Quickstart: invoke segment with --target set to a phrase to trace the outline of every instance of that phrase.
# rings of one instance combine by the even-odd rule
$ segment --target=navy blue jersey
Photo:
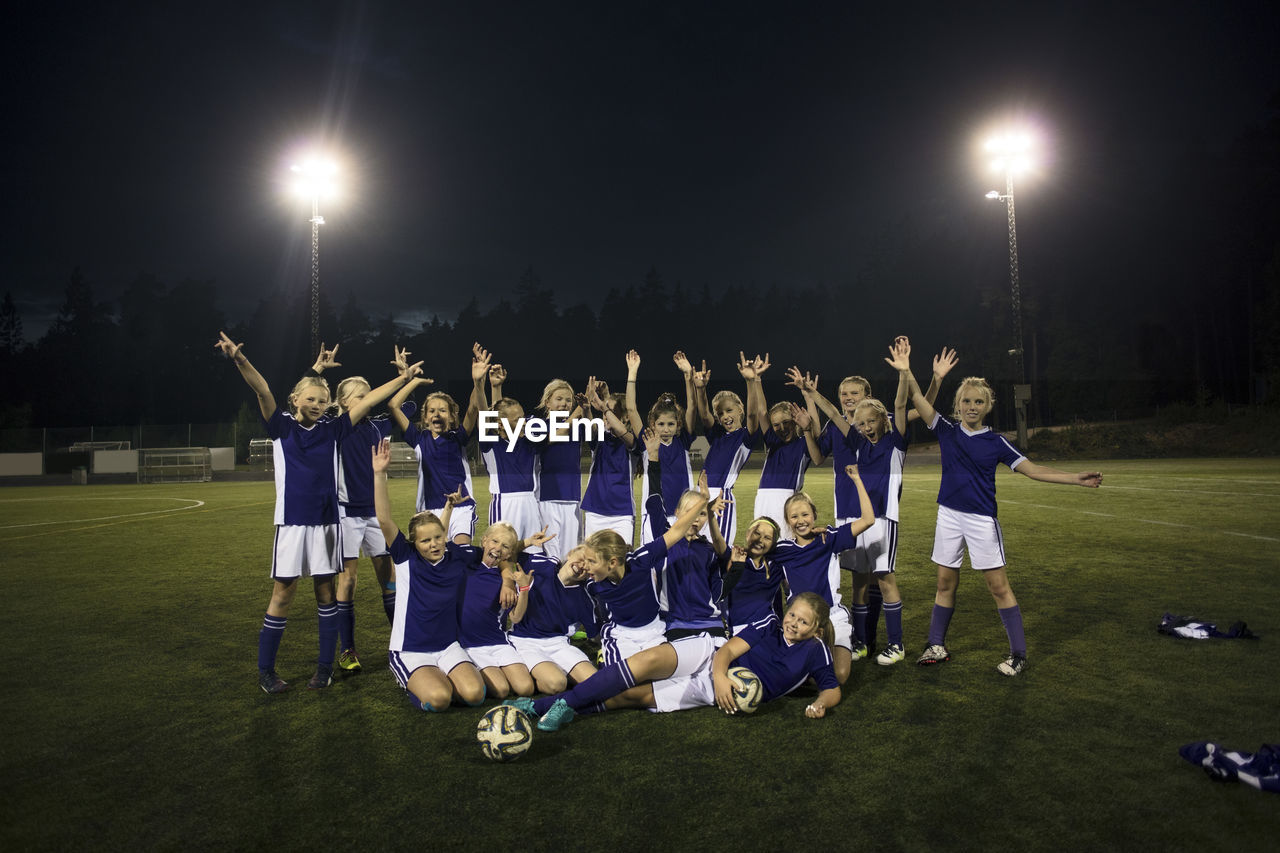
[[[659,461],[661,468],[661,485],[656,491],[648,476],[648,451],[642,451],[642,492],[641,503],[645,504],[651,494],[657,491],[661,496],[666,507],[670,510],[674,510],[682,494],[693,486],[693,479],[689,456],[689,450],[694,436],[682,428],[669,444],[662,444],[659,448]],[[638,438],[638,446],[644,447],[644,437],[649,427],[645,426]]]
[[[729,433],[720,423],[715,423],[706,432],[709,448],[703,464],[703,470],[707,475],[709,488],[727,491],[732,489],[744,464],[761,440],[760,432],[750,433],[744,426]]]
[[[657,596],[656,575],[667,555],[667,548],[663,539],[659,537],[627,555],[625,572],[620,581],[592,581],[587,584],[588,591],[605,609],[609,621],[624,627],[641,627],[651,624],[659,615],[659,604]]]
[[[338,447],[353,431],[351,421],[345,413],[335,418],[324,418],[309,427],[300,425],[293,415],[277,408],[269,420],[263,420],[268,436],[273,440],[274,472],[276,491],[274,523],[278,525],[295,525],[308,526],[338,523],[339,518],[337,493]]]
[[[986,515],[994,518],[997,514],[995,472],[998,464],[1003,463],[1013,470],[1026,458],[1006,439],[986,426],[975,433],[936,414],[930,427],[938,439],[941,453],[942,471],[938,503],[956,511]]]
[[[790,597],[806,591],[820,594],[828,604],[835,605],[840,603],[839,584],[840,578],[838,565],[830,559],[832,555],[854,547],[856,540],[849,523],[837,527],[827,526],[808,545],[800,545],[795,540],[782,539],[775,546],[773,565],[785,572]]]
[[[859,475],[868,494],[875,517],[899,521],[899,507],[903,484],[903,471],[907,441],[897,430],[892,428],[874,444],[861,434],[851,429],[847,437],[849,445],[855,452]],[[844,472],[843,468],[836,468],[836,477],[853,485],[852,481]],[[859,505],[856,501],[849,517],[859,517],[861,513]]]
[[[738,575],[727,596],[726,607],[728,621],[731,626],[746,624],[775,617],[774,605],[778,598],[784,573],[780,567],[772,566],[766,558],[758,565],[748,558],[743,563],[731,565],[730,572]]]
[[[373,489],[372,450],[385,438],[391,436],[392,424],[389,416],[382,415],[377,417],[368,417],[353,426],[353,432],[341,441],[339,448],[338,500],[346,517],[359,518],[375,516]]]
[[[466,579],[468,552],[452,542],[446,544],[446,553],[438,563],[430,564],[400,532],[389,548],[396,570],[396,614],[391,630],[390,650],[405,652],[439,652],[458,640],[459,612]]]
[[[847,438],[833,421],[828,421],[816,441],[821,454],[831,459],[834,471],[835,518],[852,518],[861,516],[859,500],[856,488],[852,480],[843,474],[847,466],[856,462],[856,448],[849,443],[857,433],[850,426]]]
[[[763,433],[763,439],[767,454],[762,469],[759,489],[785,489],[792,492],[802,490],[804,481],[804,474],[810,460],[806,441],[798,436],[789,442],[784,442],[771,427]]]
[[[521,554],[517,559],[525,570],[532,573],[533,579],[524,616],[511,630],[513,636],[529,638],[543,638],[562,637],[573,624],[582,624],[588,636],[595,636],[598,632],[595,622],[594,604],[584,584],[567,586],[559,578],[559,565],[554,559],[535,554]]]
[[[489,495],[509,494],[535,491],[536,446],[521,433],[510,448],[505,437],[487,441],[481,438],[478,443],[480,452],[489,475]]]
[[[467,498],[466,504],[471,504],[472,487],[470,469],[465,457],[465,448],[470,435],[462,426],[446,431],[438,436],[411,423],[405,431],[405,441],[414,447],[419,459],[419,480],[417,510],[442,510],[446,504],[445,496],[456,491],[461,487]]]
[[[581,440],[552,441],[548,440],[537,445],[537,467],[538,499],[542,501],[565,501],[580,502],[582,493],[581,484]]]
[[[503,644],[507,642],[504,626],[504,613],[499,603],[499,597],[503,583],[502,569],[485,565],[482,560],[483,553],[480,548],[472,546],[462,546],[468,562],[460,613],[459,632],[459,642],[465,648]]]
[[[666,613],[666,621],[669,629],[723,627],[720,604],[723,588],[722,564],[711,543],[702,538],[691,540],[682,538],[669,549],[661,577],[661,591]]]
[[[633,475],[633,461],[638,454],[633,449],[628,449],[624,441],[607,431],[603,440],[595,439],[586,442],[592,453],[589,480],[581,502],[582,510],[606,516],[634,516]]]
[[[785,639],[779,622],[773,618],[750,624],[736,635],[750,646],[749,650],[734,661],[730,666],[745,666],[760,678],[763,689],[763,701],[768,701],[791,692],[806,682],[809,678],[813,678],[819,690],[840,687],[833,668],[831,652],[821,640],[815,637],[792,644]]]

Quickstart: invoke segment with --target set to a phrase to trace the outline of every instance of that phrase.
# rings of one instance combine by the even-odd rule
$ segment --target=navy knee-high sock
[[[338,637],[338,609],[335,603],[317,605],[319,628],[319,652],[317,660],[318,669],[332,669],[335,656],[335,648]]]
[[[1020,607],[1016,604],[1011,607],[998,610],[1008,636],[1011,654],[1026,658],[1026,643]]]
[[[875,647],[879,620],[882,608],[882,594],[878,582],[873,578],[868,588],[867,611],[864,642],[870,647]]]
[[[390,584],[382,593],[382,601],[389,625],[394,623],[395,601],[396,595],[395,593],[394,584]]]
[[[259,636],[258,666],[261,672],[267,672],[274,671],[278,651],[287,622],[287,617],[277,617],[266,613]]]
[[[355,649],[354,636],[354,601],[336,601],[338,619],[339,650]]]
[[[954,607],[944,607],[935,603],[932,613],[928,639],[929,645],[945,645],[945,637],[954,611]]]
[[[902,613],[902,601],[892,603],[884,603],[883,612],[889,644],[903,646]]]
[[[557,699],[563,698],[575,711],[596,705],[634,686],[635,680],[625,660],[606,666],[568,691],[554,696],[542,697],[534,701],[534,711],[539,715],[545,714]]]

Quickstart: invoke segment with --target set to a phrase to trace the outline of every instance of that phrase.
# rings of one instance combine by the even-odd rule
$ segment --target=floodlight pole
[[[318,209],[318,201],[319,195],[317,189],[312,195],[311,238],[311,297],[310,350],[312,354],[319,352],[320,341],[319,326],[319,299],[320,289],[319,266],[319,228],[325,222]]]
[[[1007,211],[1011,294],[1011,307],[1014,330],[1014,347],[1009,352],[1017,359],[1019,384],[1015,386],[1014,402],[1019,446],[1025,450],[1028,440],[1027,403],[1030,398],[1030,386],[1028,382],[1025,355],[1020,288],[1013,175],[1011,169],[1005,168],[1006,192],[996,197],[1005,202]]]

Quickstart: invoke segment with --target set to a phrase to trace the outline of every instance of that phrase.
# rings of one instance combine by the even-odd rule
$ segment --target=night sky
[[[264,291],[308,288],[309,212],[281,192],[289,163],[315,138],[340,151],[347,200],[322,206],[322,287],[338,306],[354,289],[365,311],[414,325],[435,312],[449,320],[469,298],[506,296],[531,265],[562,307],[581,301],[597,308],[609,288],[638,284],[652,267],[669,283],[718,292],[735,283],[848,286],[877,242],[906,218],[954,222],[999,253],[1005,240],[1003,208],[982,198],[999,180],[984,169],[978,146],[985,129],[1006,118],[1030,122],[1043,142],[1043,167],[1019,187],[1019,234],[1024,264],[1105,266],[1072,243],[1081,220],[1143,246],[1142,187],[1182,179],[1188,147],[1214,153],[1268,119],[1268,101],[1280,88],[1280,17],[1274,3],[478,3],[368,4],[269,1],[250,4],[21,4],[5,26],[3,286],[18,302],[29,342],[42,335],[76,265],[105,301],[145,270],[163,281],[214,280],[231,319],[249,314]]]

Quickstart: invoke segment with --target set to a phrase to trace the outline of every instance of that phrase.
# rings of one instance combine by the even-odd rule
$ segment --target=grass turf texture
[[[0,774],[0,844],[7,849],[430,847],[438,849],[774,849],[786,843],[871,849],[1266,849],[1274,840],[1275,798],[1241,785],[1217,785],[1176,755],[1186,741],[1211,740],[1248,751],[1277,738],[1277,543],[1280,539],[1280,460],[1108,461],[1100,492],[1038,484],[1006,471],[997,480],[1012,583],[1025,613],[1031,665],[1017,680],[995,673],[1007,641],[981,577],[964,568],[947,665],[916,667],[932,604],[934,569],[929,562],[938,471],[935,466],[908,467],[898,553],[909,660],[892,668],[856,663],[842,704],[823,721],[803,718],[807,695],[787,697],[737,719],[710,708],[665,715],[621,711],[576,721],[559,734],[537,734],[529,754],[510,765],[485,760],[473,734],[482,708],[430,715],[412,710],[384,666],[387,626],[370,565],[362,561],[356,632],[366,671],[317,694],[305,689],[316,651],[315,598],[302,582],[282,645],[278,669],[295,689],[269,697],[256,687],[256,638],[269,593],[271,482],[4,489],[0,544],[9,605]],[[1155,634],[1166,609],[1220,622],[1247,619],[1260,641],[1180,641]],[[824,518],[831,518],[830,471],[814,471],[807,480]],[[392,499],[404,524],[413,498],[412,480],[392,480]],[[752,489],[738,488],[742,519],[749,519]]]

